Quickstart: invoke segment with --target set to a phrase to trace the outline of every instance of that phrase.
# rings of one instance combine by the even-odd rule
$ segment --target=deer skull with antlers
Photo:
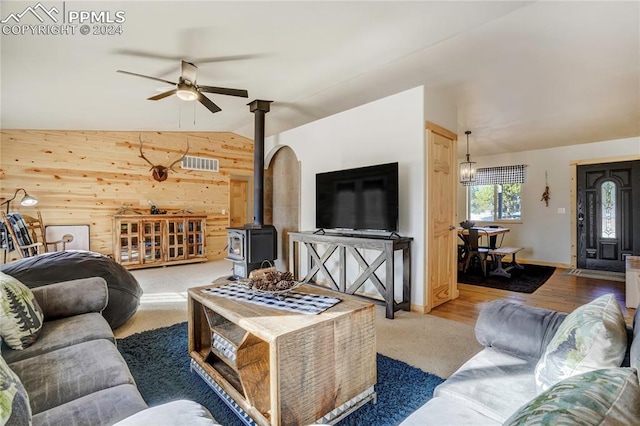
[[[165,181],[167,179],[169,170],[176,172],[173,168],[173,166],[183,160],[183,159],[187,154],[189,150],[189,142],[187,139],[187,148],[183,155],[177,160],[167,167],[160,165],[155,165],[143,155],[143,146],[144,142],[141,135],[139,135],[140,145],[139,149],[140,151],[140,158],[142,158],[146,161],[151,165],[150,171],[152,171],[152,175],[153,179],[159,182]]]

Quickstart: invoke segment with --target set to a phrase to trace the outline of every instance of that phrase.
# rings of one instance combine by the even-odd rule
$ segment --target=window
[[[470,220],[477,221],[516,220],[521,220],[521,199],[522,183],[515,183],[513,184],[477,185],[469,187],[469,203],[470,209],[469,216]]]
[[[525,180],[525,165],[516,165],[514,166],[504,166],[488,168],[481,168],[476,171],[476,181],[469,184],[468,199],[469,210],[468,215],[469,219],[475,221],[521,220],[521,205],[522,185]]]
[[[616,238],[616,222],[615,218],[616,206],[616,184],[611,181],[605,181],[601,187],[601,210],[602,222],[601,226],[602,230],[601,238]]]

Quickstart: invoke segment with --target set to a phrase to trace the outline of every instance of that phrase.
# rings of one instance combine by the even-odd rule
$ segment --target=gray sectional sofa
[[[103,278],[93,277],[54,284],[31,289],[44,314],[44,322],[36,341],[26,349],[14,350],[3,344],[2,357],[11,370],[15,373],[26,390],[31,411],[33,425],[113,425],[120,421],[127,425],[140,424],[215,424],[210,414],[198,404],[188,401],[175,402],[167,409],[155,407],[149,409],[138,391],[134,380],[124,360],[116,348],[114,335],[109,324],[101,314],[108,301],[108,286]]]
[[[622,346],[611,345],[603,351],[609,359],[600,367],[592,358],[590,367],[593,371],[572,375],[543,391],[539,387],[539,376],[545,372],[538,365],[543,357],[556,355],[576,341],[576,333],[573,329],[559,346],[549,348],[551,341],[560,338],[556,335],[568,314],[540,308],[529,307],[503,300],[487,303],[481,311],[475,328],[476,338],[485,348],[459,368],[453,375],[435,389],[434,397],[402,422],[402,426],[513,425],[567,424],[617,424],[621,425],[640,424],[640,386],[638,379],[640,360],[640,312],[636,311],[633,331],[625,327],[623,318],[617,318],[618,325],[601,327],[602,341],[623,340]],[[612,379],[619,394],[601,396],[600,392],[607,390]],[[596,415],[589,410],[598,405],[603,412]],[[612,406],[607,408],[602,402],[608,397],[612,400]],[[572,417],[589,413],[587,418]],[[604,421],[596,419],[602,413]],[[583,409],[583,414],[574,413]]]

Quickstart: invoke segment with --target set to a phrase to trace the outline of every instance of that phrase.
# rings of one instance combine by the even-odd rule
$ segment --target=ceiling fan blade
[[[183,59],[183,57],[156,53],[132,49],[116,49],[111,52],[116,54],[120,54],[139,57],[154,59],[171,60],[178,61]]]
[[[198,86],[198,90],[202,92],[213,93],[225,95],[235,96],[247,98],[248,94],[247,90],[227,88],[208,86]]]
[[[189,81],[193,84],[195,84],[197,71],[197,66],[196,66],[192,63],[182,60],[182,78]]]
[[[177,89],[172,89],[172,90],[158,94],[147,99],[149,100],[159,100],[177,93]]]
[[[209,99],[201,93],[198,92],[198,101],[199,101],[207,108],[213,113],[215,113],[221,111],[221,108],[220,108],[214,103]]]
[[[164,79],[154,77],[126,71],[122,70],[117,70],[117,72],[121,73],[135,76],[149,79],[162,82],[176,86],[178,84]]]
[[[239,60],[254,59],[264,57],[267,55],[263,54],[245,54],[243,55],[234,55],[213,57],[195,58],[188,58],[188,61],[191,62],[201,64],[207,63],[222,62]]]

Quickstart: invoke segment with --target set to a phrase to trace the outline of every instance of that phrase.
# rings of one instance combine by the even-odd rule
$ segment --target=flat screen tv
[[[316,227],[320,229],[335,229],[385,231],[394,232],[398,231],[399,192],[398,187],[398,162],[322,173],[316,174]]]

